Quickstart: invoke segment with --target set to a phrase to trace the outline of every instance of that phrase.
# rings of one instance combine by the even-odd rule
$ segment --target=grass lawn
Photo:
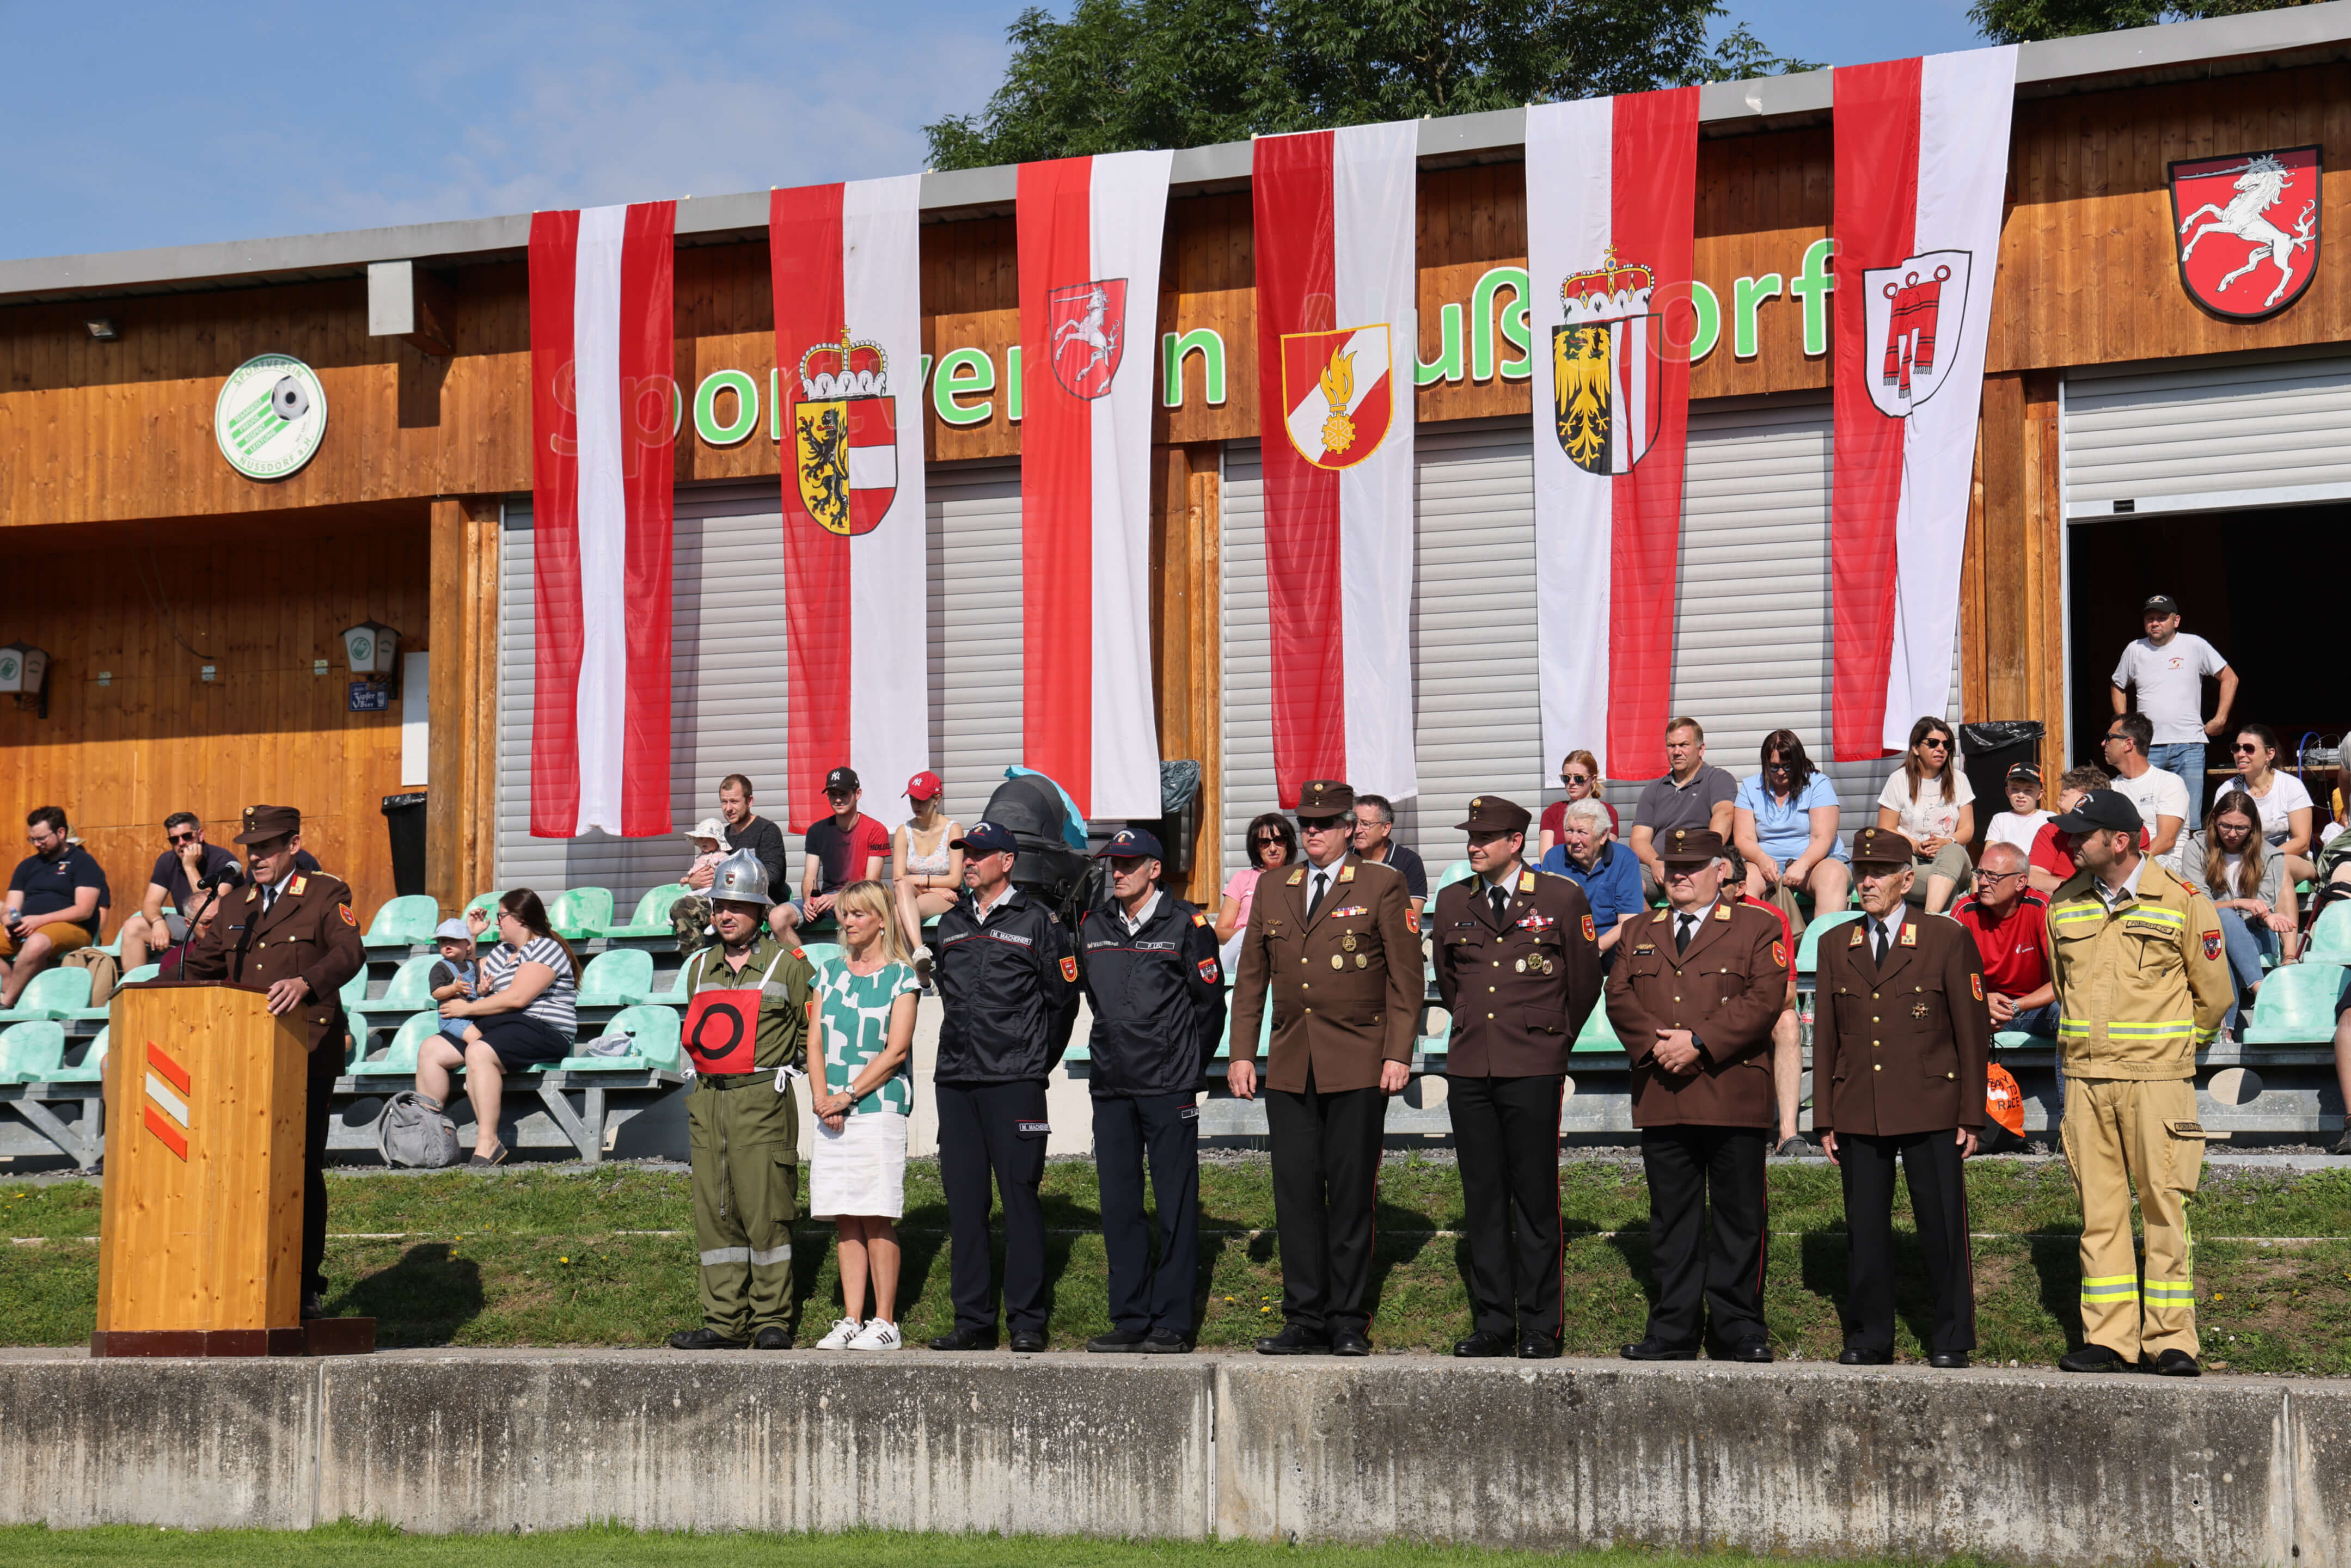
[[[376,1316],[386,1346],[652,1345],[696,1321],[689,1183],[675,1170],[611,1166],[330,1177],[329,1311]],[[2199,1311],[2208,1362],[2223,1370],[2351,1375],[2351,1174],[2209,1172],[2195,1210]],[[1987,1159],[1970,1167],[1980,1360],[2047,1364],[2066,1349],[2076,1319],[2078,1215],[2066,1170],[2057,1162]],[[1403,1155],[1382,1170],[1373,1337],[1381,1349],[1442,1349],[1468,1330],[1458,1180],[1451,1164]],[[0,1344],[85,1343],[94,1314],[99,1189],[93,1183],[0,1186]],[[1646,1190],[1636,1164],[1577,1160],[1561,1167],[1567,1228],[1565,1345],[1570,1354],[1604,1354],[1640,1333],[1647,1305]],[[1773,1166],[1766,1312],[1782,1353],[1832,1359],[1842,1343],[1836,1310],[1844,1284],[1844,1218],[1836,1173],[1822,1166]],[[1203,1347],[1243,1347],[1279,1321],[1280,1274],[1268,1169],[1261,1160],[1203,1166]],[[1108,1327],[1093,1166],[1071,1160],[1049,1165],[1045,1180],[1051,1338],[1071,1348]],[[909,1166],[901,1317],[910,1341],[949,1327],[944,1204],[934,1161]],[[831,1226],[804,1221],[794,1237],[802,1342],[812,1342],[839,1309]],[[1927,1306],[1914,1254],[1900,1310],[1898,1356],[1917,1360]],[[1897,1247],[1907,1238],[1907,1209],[1897,1206]]]
[[[306,1532],[226,1531],[195,1532],[123,1527],[53,1531],[36,1527],[0,1528],[0,1560],[23,1567],[213,1563],[233,1557],[244,1568],[308,1564],[341,1549],[382,1568],[491,1568],[559,1562],[569,1568],[660,1568],[722,1563],[727,1568],[1677,1568],[1683,1564],[1710,1568],[1809,1568],[1812,1560],[1720,1552],[1688,1557],[1629,1550],[1556,1553],[1398,1544],[1374,1548],[1281,1545],[1251,1542],[1165,1542],[859,1531],[837,1535],[653,1534],[613,1529],[492,1536],[407,1535],[388,1528],[345,1524]],[[1839,1568],[1867,1568],[1870,1559],[1842,1560]]]

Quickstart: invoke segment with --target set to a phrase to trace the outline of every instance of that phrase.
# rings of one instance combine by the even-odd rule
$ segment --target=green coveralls
[[[777,1076],[779,1067],[803,1068],[813,970],[801,953],[763,935],[739,970],[731,968],[721,947],[714,946],[694,956],[685,972],[686,991],[760,989],[753,1072],[698,1076],[687,1100],[700,1296],[707,1328],[731,1340],[747,1340],[767,1326],[792,1333],[791,1228],[797,1214],[799,1111],[791,1078]]]

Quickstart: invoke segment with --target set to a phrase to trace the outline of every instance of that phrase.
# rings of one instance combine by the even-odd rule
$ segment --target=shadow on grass
[[[408,1248],[395,1264],[358,1280],[326,1301],[329,1315],[372,1316],[377,1322],[378,1343],[387,1348],[444,1345],[483,1313],[486,1298],[478,1264],[455,1255],[450,1243],[432,1242]]]

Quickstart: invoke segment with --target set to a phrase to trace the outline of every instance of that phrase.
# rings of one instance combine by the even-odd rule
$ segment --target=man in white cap
[[[813,970],[800,949],[785,946],[761,929],[769,906],[767,873],[758,854],[744,849],[720,862],[712,883],[713,922],[719,944],[691,957],[681,979],[690,998],[683,1040],[697,1077],[686,1099],[703,1325],[671,1336],[675,1349],[789,1349],[792,1344],[790,1229],[797,1211],[799,1112],[793,1083],[804,1068]]]

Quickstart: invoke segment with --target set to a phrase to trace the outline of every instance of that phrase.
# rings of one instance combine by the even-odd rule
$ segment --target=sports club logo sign
[[[1361,464],[1380,447],[1392,424],[1394,402],[1391,328],[1385,323],[1284,336],[1280,342],[1286,434],[1293,446],[1313,465],[1339,471]]]
[[[1604,267],[1568,276],[1561,288],[1565,321],[1552,329],[1555,431],[1563,452],[1577,467],[1598,476],[1628,473],[1649,450],[1658,424],[1661,404],[1656,358],[1661,340],[1662,316],[1649,308],[1655,281],[1652,268],[1640,264],[1618,264],[1612,248]]]
[[[2172,162],[2168,166],[2179,272],[2185,290],[2204,308],[2225,319],[2252,321],[2275,315],[2296,303],[2315,276],[2319,245],[2320,146],[2312,145],[2285,150]]]
[[[1107,394],[1122,361],[1128,279],[1098,279],[1049,290],[1050,365],[1056,381],[1073,396],[1091,401]]]
[[[896,403],[889,390],[887,357],[877,343],[852,340],[845,326],[839,341],[814,344],[802,355],[798,370],[799,392],[791,410],[798,493],[810,517],[829,531],[844,537],[870,532],[890,510],[897,485]]]
[[[1965,316],[1972,254],[1962,249],[1920,253],[1892,267],[1865,269],[1863,275],[1867,384],[1874,404],[1890,418],[1905,418],[1942,387],[1962,334],[1970,327]]]

